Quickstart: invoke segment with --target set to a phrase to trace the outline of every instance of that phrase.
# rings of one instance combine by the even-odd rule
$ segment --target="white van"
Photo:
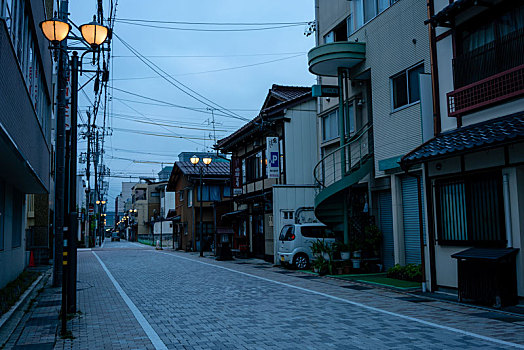
[[[335,243],[335,233],[322,223],[308,223],[306,224],[289,224],[284,226],[280,232],[278,250],[278,256],[282,265],[292,265],[298,269],[304,269],[308,267],[313,258],[311,248],[311,244],[319,240],[325,240],[326,243],[331,244]]]

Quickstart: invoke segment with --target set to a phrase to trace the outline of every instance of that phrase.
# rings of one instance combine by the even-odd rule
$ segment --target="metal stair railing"
[[[367,160],[373,155],[373,143],[372,124],[368,124],[363,127],[353,136],[349,140],[345,145],[339,147],[322,158],[317,164],[314,169],[314,175],[315,181],[320,190],[329,186],[335,183],[359,168]]]

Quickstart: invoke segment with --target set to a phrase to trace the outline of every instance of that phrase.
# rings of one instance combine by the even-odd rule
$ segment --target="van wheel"
[[[309,260],[308,256],[302,253],[301,253],[294,255],[293,263],[294,267],[300,270],[305,269],[309,266]]]

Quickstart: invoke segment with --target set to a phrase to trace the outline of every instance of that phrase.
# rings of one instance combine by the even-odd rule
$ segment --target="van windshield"
[[[301,228],[301,232],[303,237],[312,238],[335,238],[335,235],[333,231],[332,231],[328,228],[324,226],[302,226]]]

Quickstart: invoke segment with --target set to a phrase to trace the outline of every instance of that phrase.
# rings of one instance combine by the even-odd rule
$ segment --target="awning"
[[[513,248],[471,248],[451,255],[451,257],[456,259],[477,260],[481,260],[498,261],[510,256],[518,254],[519,249]]]
[[[401,166],[405,169],[415,164],[422,163],[426,161],[439,159],[472,152],[518,142],[524,140],[524,112],[520,112],[514,114],[471,125],[442,133],[418,147],[403,157],[400,162]]]
[[[236,210],[238,211],[229,212],[222,215],[222,219],[230,219],[247,213],[247,210]]]
[[[481,1],[475,0],[455,0],[436,14],[429,19],[424,22],[426,24],[430,23],[434,26],[452,27],[456,20],[456,17],[462,14],[470,16],[488,8],[501,2],[501,0],[485,0]]]

